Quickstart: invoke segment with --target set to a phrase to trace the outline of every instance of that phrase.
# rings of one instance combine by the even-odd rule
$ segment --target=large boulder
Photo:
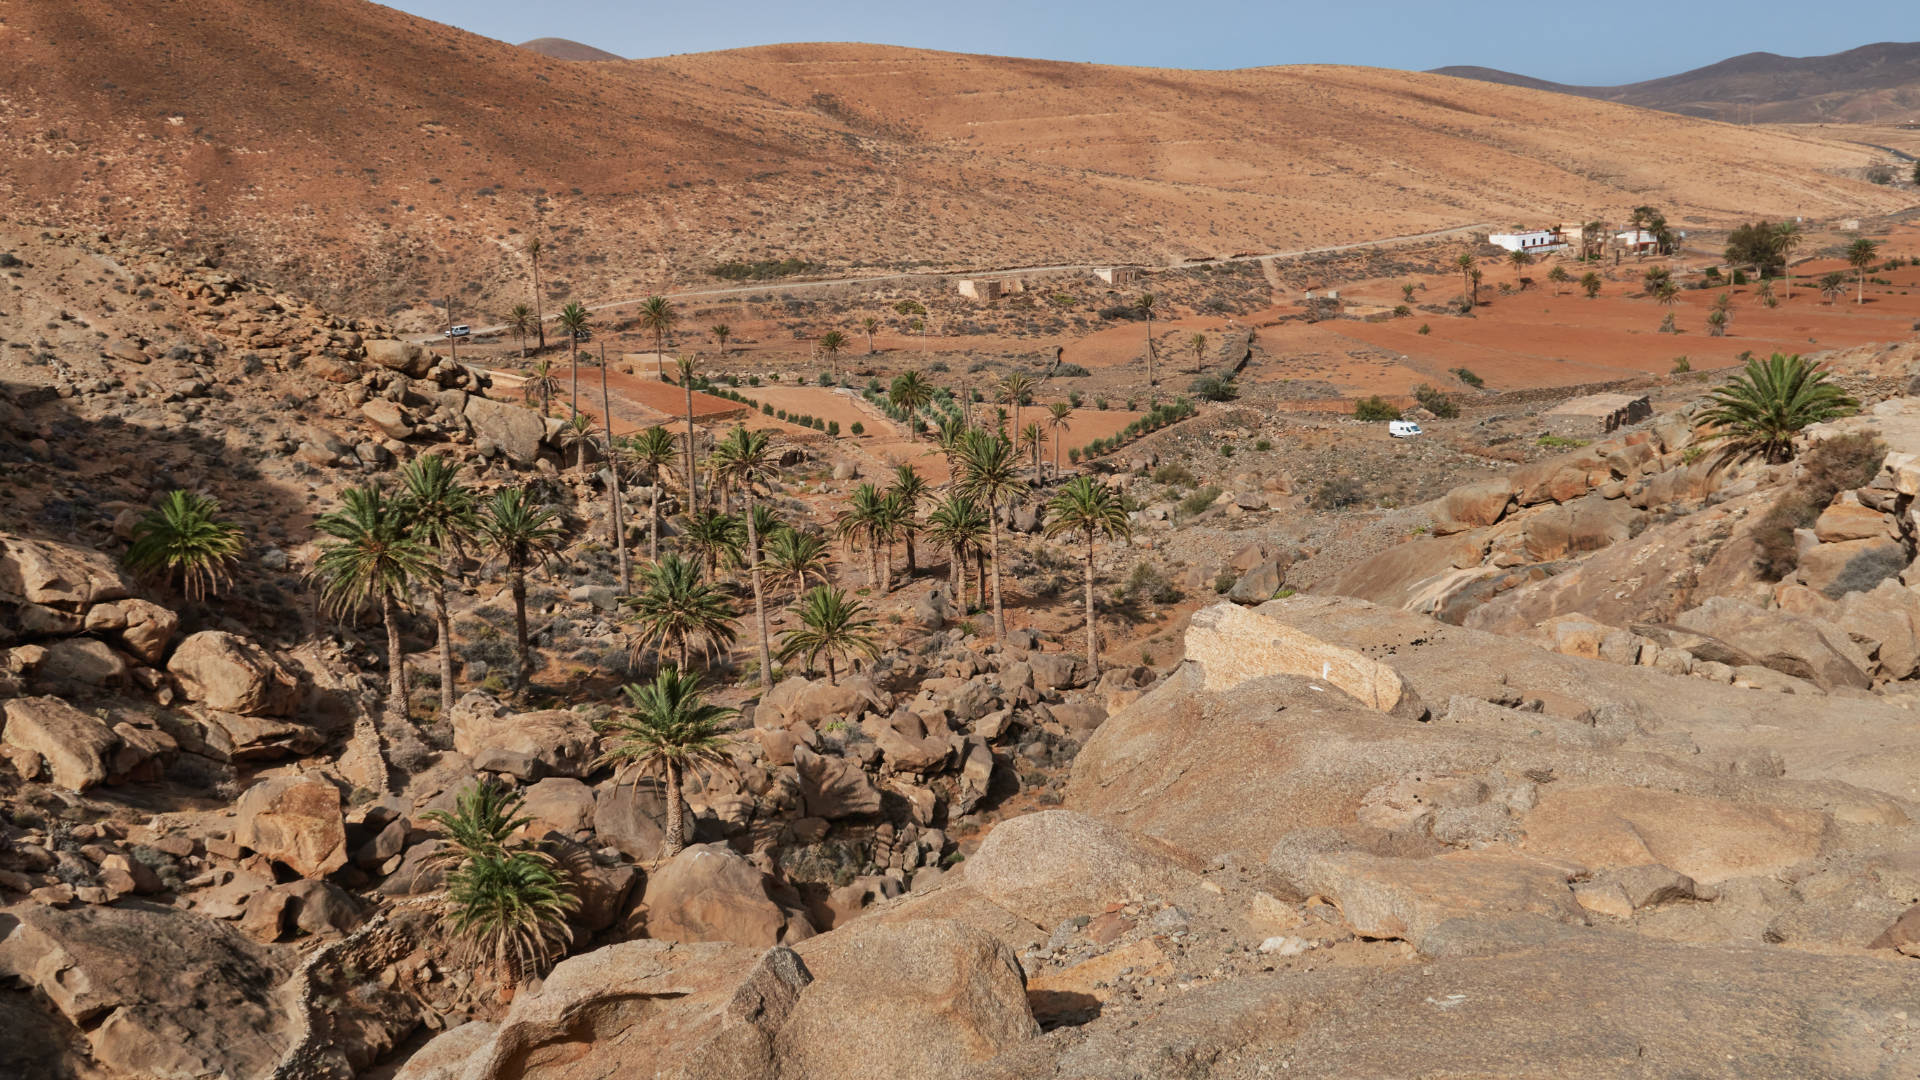
[[[1038,1037],[1039,1031],[1028,1002],[1024,974],[1010,946],[977,928],[943,918],[886,923],[861,919],[840,930],[802,944],[798,950],[816,980],[801,994],[775,1043],[780,1076],[821,1080],[863,1080],[885,1076],[938,1080],[971,1076],[981,1063]]]
[[[1899,576],[1909,563],[1905,547],[1900,541],[1884,536],[1816,544],[1800,556],[1794,579],[1832,599],[1837,599],[1848,593],[1871,590],[1882,582]]]
[[[1258,610],[1248,611],[1229,604],[1217,604],[1194,613],[1186,636],[1185,657],[1203,669],[1205,690],[1219,694],[1251,679],[1276,675],[1288,675],[1325,680],[1368,706],[1389,714],[1417,718],[1426,712],[1415,693],[1392,667],[1345,647],[1323,641]]]
[[[762,872],[721,843],[688,846],[649,876],[645,886],[648,937],[683,942],[730,941],[759,948],[812,936],[815,930],[802,913],[786,911],[769,897]]]
[[[1514,500],[1508,481],[1503,478],[1466,484],[1452,489],[1444,496],[1442,505],[1444,518],[1467,528],[1481,527],[1495,524],[1505,515]]]
[[[583,778],[591,773],[597,745],[591,721],[585,714],[571,710],[546,710],[516,714],[492,696],[476,691],[463,696],[455,705],[451,715],[455,750],[474,759],[478,767],[513,773],[531,781],[549,775]]]
[[[1237,579],[1226,595],[1232,602],[1248,605],[1257,605],[1273,599],[1284,583],[1286,566],[1276,559],[1267,559],[1248,569]]]
[[[1726,643],[1767,668],[1814,683],[1823,689],[1846,688],[1867,689],[1871,681],[1865,670],[1870,664],[1842,630],[1829,624],[1776,610],[1764,610],[1727,597],[1713,597],[1704,604],[1678,615],[1678,626]]]
[[[77,793],[106,781],[115,749],[121,740],[104,722],[54,697],[15,698],[4,703],[4,731],[0,731],[0,742],[38,755],[48,768],[55,785]]]
[[[46,645],[44,657],[34,671],[35,680],[55,689],[120,688],[125,686],[131,673],[131,666],[125,657],[105,642],[89,637],[73,637],[50,642]]]
[[[1033,686],[1039,691],[1052,691],[1071,689],[1086,685],[1088,666],[1079,656],[1063,653],[1035,652],[1029,653],[1025,660],[1031,670]]]
[[[316,777],[280,776],[261,780],[243,794],[234,809],[238,820],[234,835],[235,842],[285,866],[306,878],[321,878],[345,865],[348,858],[347,841],[339,791],[331,784]]]
[[[1819,854],[1828,821],[1818,810],[1744,804],[1721,799],[1636,787],[1567,787],[1553,784],[1524,820],[1526,850],[1548,857],[1572,861],[1593,869],[1664,865],[1699,882],[1714,884],[1733,878],[1776,875]]]
[[[262,648],[246,638],[223,631],[201,631],[183,640],[168,663],[168,670],[188,700],[219,711],[252,716],[289,716],[298,704],[299,689],[294,677]]]
[[[1858,540],[1898,538],[1898,530],[1891,517],[1881,511],[1862,505],[1857,498],[1847,497],[1831,505],[1821,512],[1813,526],[1816,537],[1823,545]]]
[[[476,440],[484,440],[494,445],[516,466],[529,467],[537,460],[545,433],[545,426],[540,416],[528,408],[475,395],[468,398],[464,414]]]
[[[377,339],[367,341],[364,346],[366,356],[369,361],[391,370],[398,371],[411,378],[422,378],[428,374],[435,362],[434,355],[418,344],[394,339]]]
[[[159,664],[179,624],[178,615],[166,608],[138,598],[98,604],[89,609],[85,618],[85,628],[89,633],[113,635],[127,651],[146,664]]]
[[[1568,882],[1580,872],[1578,866],[1492,851],[1459,851],[1428,858],[1384,858],[1361,852],[1348,851],[1324,854],[1312,860],[1306,875],[1312,891],[1335,901],[1349,926],[1359,935],[1376,938],[1397,938],[1418,942],[1439,924],[1457,917],[1514,914],[1539,915],[1570,923],[1585,922]]]
[[[600,845],[613,847],[633,861],[646,863],[654,862],[664,854],[664,826],[667,805],[664,787],[656,779],[644,778],[629,782],[602,785],[596,790],[592,826],[597,841]],[[683,804],[683,821],[692,822],[692,812]]]
[[[970,889],[1038,926],[1049,927],[1078,915],[1096,915],[1112,904],[1168,896],[1200,885],[1200,879],[1189,859],[1169,848],[1072,811],[1053,810],[1011,818],[998,824],[965,865],[964,878]]]
[[[830,820],[876,814],[881,810],[880,794],[858,762],[837,756],[822,756],[801,745],[795,745],[792,752],[793,764],[798,775],[800,793],[806,816]]]
[[[132,592],[132,585],[110,558],[99,552],[50,541],[0,534],[0,601],[40,605],[71,613],[82,613],[95,604],[127,598]]]
[[[755,710],[755,724],[762,727],[775,728],[797,723],[817,727],[830,720],[856,721],[861,712],[869,710],[884,713],[892,706],[865,676],[851,676],[834,683],[803,678],[785,678],[767,692]]]

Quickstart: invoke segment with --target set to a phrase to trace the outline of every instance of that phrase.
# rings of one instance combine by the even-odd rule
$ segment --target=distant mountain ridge
[[[1747,53],[1680,74],[1618,86],[1584,86],[1565,84],[1485,67],[1453,66],[1436,69],[1431,73],[1561,93],[1728,122],[1822,123],[1827,122],[1920,121],[1920,43],[1884,42],[1824,56],[1790,57],[1764,52]]]
[[[555,37],[543,37],[520,43],[518,47],[537,52],[554,59],[581,62],[595,62],[618,61],[626,58],[573,40]]]

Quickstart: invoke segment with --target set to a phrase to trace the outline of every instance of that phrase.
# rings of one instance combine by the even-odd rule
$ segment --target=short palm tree
[[[659,556],[660,490],[666,471],[676,453],[672,434],[663,427],[655,426],[634,435],[627,445],[635,463],[648,472],[652,490],[649,527],[649,559],[658,561]]]
[[[761,539],[759,510],[765,509],[756,502],[758,487],[778,475],[777,459],[772,448],[770,431],[750,431],[743,426],[736,426],[714,450],[713,466],[716,476],[725,477],[729,485],[742,491],[746,504],[747,560],[755,608],[760,683],[764,687],[771,686],[771,665],[760,556]]]
[[[569,302],[557,315],[557,323],[568,334],[570,350],[571,388],[571,415],[578,415],[579,389],[579,344],[589,327],[590,318],[587,309],[578,302]]]
[[[1019,410],[1030,398],[1034,388],[1034,379],[1024,372],[1012,372],[999,383],[998,392],[1001,400],[1008,403],[1012,411],[1013,430],[1019,431]]]
[[[1566,284],[1571,280],[1571,276],[1564,266],[1555,264],[1550,270],[1547,276],[1549,281],[1554,285],[1556,295],[1562,293]]]
[[[1054,457],[1053,472],[1056,477],[1060,474],[1060,452],[1064,434],[1070,429],[1069,420],[1074,410],[1069,402],[1055,402],[1048,405],[1048,417],[1046,423],[1052,435]]]
[[[240,528],[220,517],[220,504],[215,498],[183,490],[173,490],[164,495],[159,505],[135,524],[125,562],[135,573],[165,580],[195,602],[217,591],[227,583],[244,544]]]
[[[827,356],[831,370],[831,378],[834,385],[838,385],[839,379],[837,364],[837,355],[848,345],[845,334],[837,330],[826,332],[818,341],[818,348]]]
[[[1860,404],[1829,379],[1829,372],[1796,355],[1773,354],[1769,360],[1750,359],[1742,372],[1713,392],[1711,405],[1700,414],[1700,419],[1719,428],[1710,438],[1722,441],[1730,453],[1763,457],[1768,463],[1780,463],[1792,458],[1792,437],[1803,428],[1855,412]]]
[[[1122,497],[1110,487],[1087,476],[1079,476],[1062,485],[1048,504],[1045,534],[1048,538],[1071,535],[1083,538],[1085,545],[1085,598],[1087,629],[1087,652],[1091,680],[1098,680],[1099,670],[1094,586],[1095,580],[1095,539],[1122,540],[1131,537],[1131,524]]]
[[[741,518],[710,508],[684,516],[681,520],[684,546],[710,576],[717,575],[722,563],[731,568],[743,561],[745,534]]]
[[[1193,370],[1196,374],[1203,369],[1205,363],[1206,351],[1208,342],[1206,336],[1203,332],[1195,332],[1188,337],[1187,342],[1189,349],[1193,354],[1195,366]]]
[[[1844,294],[1844,289],[1846,282],[1844,273],[1834,271],[1823,275],[1819,282],[1819,290],[1829,304],[1837,302],[1838,297]]]
[[[927,533],[930,539],[948,552],[950,575],[956,600],[964,611],[966,607],[966,561],[985,545],[989,527],[986,514],[975,499],[954,492],[929,512]],[[980,606],[985,607],[985,583],[983,579],[979,584],[982,595]]]
[[[1525,269],[1535,261],[1531,253],[1524,250],[1517,249],[1508,254],[1508,262],[1514,269],[1516,276],[1515,286],[1523,285]]]
[[[1854,240],[1847,249],[1846,258],[1850,266],[1855,270],[1857,278],[1857,304],[1864,304],[1864,281],[1867,270],[1871,267],[1877,255],[1878,243],[1865,237],[1861,237]]]
[[[393,725],[405,722],[407,705],[406,669],[398,614],[412,586],[436,584],[441,573],[433,548],[414,533],[403,502],[387,497],[377,486],[349,488],[341,494],[341,506],[315,520],[315,529],[334,540],[322,545],[311,574],[319,585],[323,604],[336,616],[351,615],[370,605],[378,609],[386,630],[389,691],[384,713]]]
[[[1579,284],[1589,300],[1597,297],[1603,286],[1603,280],[1597,272],[1588,271],[1581,278]]]
[[[1730,319],[1729,310],[1716,308],[1709,311],[1706,317],[1710,336],[1719,337],[1724,336]]]
[[[542,416],[551,414],[551,401],[560,390],[560,385],[553,371],[553,365],[549,359],[542,357],[533,363],[523,387],[523,400],[531,401],[537,398],[542,403]]]
[[[868,583],[877,588],[880,583],[878,554],[889,511],[883,494],[873,483],[863,482],[856,487],[849,499],[847,509],[840,514],[835,524],[835,530],[839,538],[855,551],[864,546],[868,554]]]
[[[525,490],[514,488],[500,490],[484,507],[480,523],[481,534],[489,551],[503,561],[508,571],[515,614],[516,645],[520,680],[530,677],[532,670],[526,611],[526,571],[535,565],[544,565],[558,552],[563,535],[553,510],[536,505]]]
[[[727,342],[732,334],[731,327],[723,322],[710,327],[708,332],[713,338],[723,357],[727,355]]]
[[[1018,459],[1012,444],[1003,437],[975,430],[963,443],[961,454],[962,471],[958,484],[958,491],[977,500],[987,514],[993,593],[993,623],[996,640],[1005,640],[1004,611],[997,508],[1025,494],[1029,486],[1019,475]]]
[[[641,329],[653,335],[655,343],[657,378],[664,380],[664,359],[666,335],[678,321],[679,316],[669,300],[662,296],[655,295],[645,299],[639,310],[639,324]]]
[[[906,572],[909,579],[917,572],[916,536],[922,530],[918,519],[919,509],[932,495],[931,487],[910,464],[900,463],[895,466],[894,477],[886,493],[899,501],[903,513],[900,528],[906,551]]]
[[[534,312],[528,305],[521,303],[512,306],[505,315],[503,321],[506,329],[516,337],[523,361],[527,357],[527,339],[534,333],[536,322]]]
[[[447,581],[454,573],[454,561],[464,555],[466,546],[479,534],[478,502],[472,492],[460,479],[461,465],[438,454],[424,454],[408,464],[402,474],[402,505],[415,539],[436,551],[441,572],[432,583],[440,674],[440,714],[449,718],[455,694]]]
[[[541,971],[572,942],[568,916],[579,907],[579,900],[553,859],[532,842],[512,836],[534,819],[521,813],[525,798],[489,780],[468,785],[457,797],[454,810],[434,810],[422,816],[444,830],[446,843],[433,861],[451,868],[446,876],[443,902],[451,932],[468,962],[491,961],[506,984],[516,986]]]
[[[727,752],[725,721],[738,710],[706,702],[700,690],[700,677],[670,665],[662,668],[649,683],[629,684],[622,688],[630,707],[625,713],[617,712],[595,725],[604,737],[607,748],[596,764],[613,764],[617,780],[622,774],[661,775],[667,810],[662,852],[669,859],[684,848],[683,779],[689,771],[732,773],[737,767]]]
[[[865,605],[848,597],[844,590],[824,585],[813,588],[801,596],[793,608],[802,625],[785,632],[778,655],[782,662],[801,656],[810,670],[816,660],[824,659],[830,685],[836,682],[836,659],[862,655],[871,658],[879,655],[874,620],[866,616]]]
[[[1771,279],[1761,280],[1755,294],[1756,298],[1760,301],[1762,305],[1770,309],[1775,308],[1779,305],[1780,301],[1774,294]]]
[[[1040,421],[1032,421],[1018,431],[1019,447],[1031,460],[1034,474],[1037,478],[1041,473],[1045,437],[1043,425]]]
[[[585,463],[584,459],[587,448],[597,441],[598,430],[591,417],[587,413],[576,412],[559,430],[557,438],[563,450],[571,449],[575,455],[575,471],[584,471]]]
[[[722,588],[703,580],[699,563],[671,552],[643,570],[640,592],[630,601],[637,615],[638,630],[633,647],[633,662],[637,667],[649,647],[660,657],[672,652],[681,670],[688,670],[695,647],[709,658],[726,650],[734,642],[736,613]]]
[[[893,380],[889,390],[889,400],[893,406],[905,412],[909,440],[917,433],[916,414],[932,401],[932,387],[918,371],[912,371],[898,376]]]
[[[789,589],[797,597],[810,579],[824,585],[829,582],[833,561],[826,539],[816,534],[788,528],[773,533],[766,540],[766,568],[769,582],[774,588]]]
[[[875,352],[874,335],[881,324],[877,317],[869,315],[862,318],[860,325],[867,338],[868,351],[870,355]]]

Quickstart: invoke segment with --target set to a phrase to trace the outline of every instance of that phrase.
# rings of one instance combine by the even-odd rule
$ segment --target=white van
[[[1388,423],[1390,437],[1396,438],[1410,438],[1419,436],[1423,434],[1421,427],[1416,423],[1411,421],[1395,420]]]
[[[465,324],[458,324],[450,327],[444,332],[444,336],[450,338],[465,337],[471,335],[471,329],[469,325]]]

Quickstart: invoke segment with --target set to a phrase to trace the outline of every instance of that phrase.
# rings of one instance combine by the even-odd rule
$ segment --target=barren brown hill
[[[559,60],[585,62],[599,62],[623,60],[619,55],[582,43],[558,37],[543,37],[520,43],[519,47]]]
[[[1863,215],[1900,208],[1904,196],[1829,173],[1869,163],[1870,150],[1814,137],[1735,129],[1556,95],[1420,74],[1331,67],[1189,72],[1104,67],[851,45],[794,45],[647,61],[575,65],[355,0],[282,5],[83,1],[20,7],[0,33],[0,207],[13,219],[132,228],[223,249],[229,265],[336,303],[397,314],[452,292],[466,311],[493,312],[523,295],[520,243],[530,234],[550,241],[549,294],[600,299],[708,282],[707,269],[727,259],[798,258],[824,269],[1142,261],[1288,249],[1469,224],[1589,216],[1656,202],[1677,224],[1723,222],[1752,214]]]

